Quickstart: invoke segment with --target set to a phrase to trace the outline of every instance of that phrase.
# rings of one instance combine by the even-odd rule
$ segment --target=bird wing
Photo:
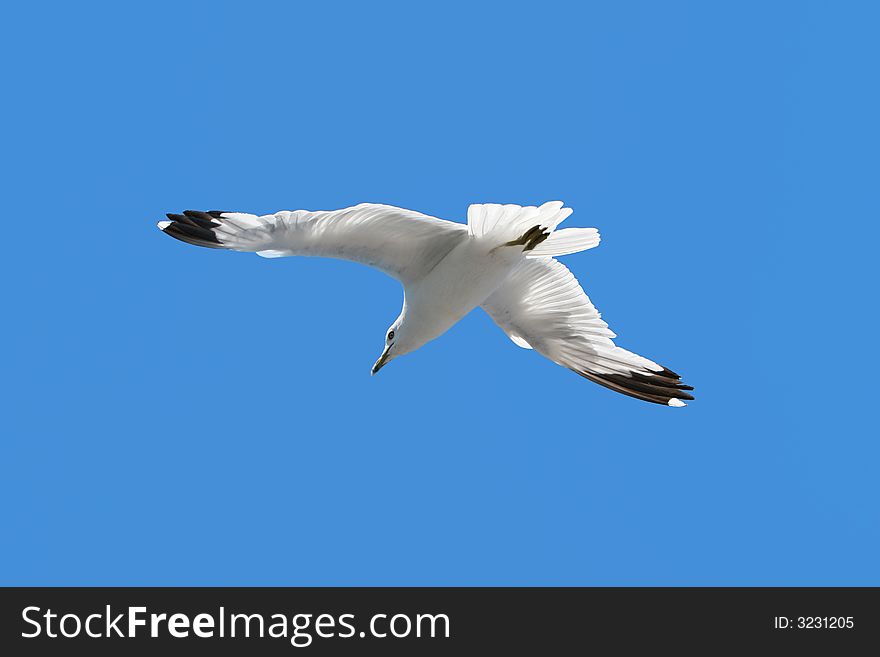
[[[694,399],[685,391],[693,389],[681,383],[678,375],[648,359],[616,346],[612,340],[616,336],[608,327],[576,279],[564,265],[549,257],[526,259],[482,306],[513,342],[522,347],[533,349],[554,362],[568,368],[586,378],[618,392],[651,402],[673,406],[685,406],[681,400]]]
[[[251,214],[215,211],[209,212],[186,211],[182,214],[168,214],[168,221],[159,222],[159,228],[169,235],[185,242],[202,246],[252,252],[265,257],[300,256],[319,256],[350,260],[375,267],[405,283],[419,278],[428,272],[461,241],[467,238],[466,225],[440,219],[409,210],[387,205],[366,203],[335,211],[283,211],[261,216]]]

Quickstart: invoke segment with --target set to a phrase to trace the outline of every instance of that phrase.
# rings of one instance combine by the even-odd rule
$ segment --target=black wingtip
[[[692,386],[681,383],[677,375],[673,378],[666,374],[672,371],[664,369],[658,372],[647,374],[633,372],[629,375],[612,373],[606,374],[575,370],[576,373],[592,381],[619,393],[656,404],[672,406],[685,406],[684,401],[691,401],[695,399],[688,391],[693,390]]]
[[[659,374],[665,376],[672,378],[679,379],[682,377],[680,375],[665,367],[661,366],[662,368]]]
[[[160,224],[160,228],[167,234],[176,239],[193,245],[211,248],[224,248],[213,229],[220,225],[212,216],[204,212],[187,210],[182,214],[169,213],[165,216],[171,221],[164,226]]]

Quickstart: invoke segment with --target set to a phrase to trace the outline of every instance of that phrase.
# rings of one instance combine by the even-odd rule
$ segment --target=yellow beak
[[[382,353],[378,360],[376,361],[371,370],[371,375],[375,375],[389,360],[389,353],[392,345],[388,345]]]

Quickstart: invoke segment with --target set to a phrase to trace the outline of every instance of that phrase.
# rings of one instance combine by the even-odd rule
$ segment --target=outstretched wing
[[[612,340],[616,336],[603,321],[576,279],[566,267],[552,258],[545,257],[525,260],[482,306],[493,319],[517,345],[535,350],[551,360],[593,381],[618,392],[651,402],[673,406],[686,405],[681,401],[694,399],[685,391],[693,389],[681,383],[678,375],[652,361],[616,346]]]
[[[201,246],[253,252],[265,257],[298,256],[319,256],[350,260],[375,267],[405,283],[417,279],[429,271],[455,246],[467,237],[467,226],[392,206],[367,203],[335,211],[284,211],[262,216],[242,213],[186,211],[182,214],[168,214],[168,220],[157,224],[164,232],[182,241]]]

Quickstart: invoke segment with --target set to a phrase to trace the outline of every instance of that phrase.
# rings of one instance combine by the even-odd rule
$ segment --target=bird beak
[[[375,375],[389,360],[389,353],[392,345],[388,345],[382,353],[379,358],[373,366],[371,370],[371,375]]]

